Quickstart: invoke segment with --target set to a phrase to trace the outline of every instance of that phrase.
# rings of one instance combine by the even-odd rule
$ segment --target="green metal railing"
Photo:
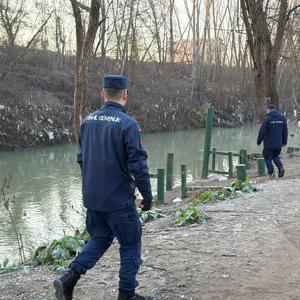
[[[246,180],[247,174],[246,169],[250,169],[250,161],[254,159],[257,160],[257,164],[258,176],[264,176],[266,172],[264,159],[263,159],[261,154],[257,153],[248,154],[247,150],[243,149],[238,152],[230,151],[218,151],[214,147],[211,151],[212,137],[212,133],[214,110],[210,106],[207,111],[204,147],[203,151],[202,172],[202,179],[208,178],[209,172],[227,175],[231,178],[234,176],[234,158],[238,156],[238,165],[236,165],[236,175],[238,179],[244,182]],[[157,169],[157,173],[151,173],[149,177],[157,179],[157,200],[159,204],[163,204],[165,200],[165,190],[172,191],[174,183],[174,153],[168,153],[167,158],[166,169]],[[187,164],[180,164],[181,184],[181,197],[183,198],[187,197],[187,192],[192,188],[187,186]],[[218,170],[216,167],[217,156],[225,156],[228,160],[228,170]],[[287,153],[300,152],[300,148],[294,147],[287,147]],[[211,169],[209,169],[210,158],[211,156]]]
[[[225,151],[217,151],[215,147],[209,153],[212,157],[212,169],[208,171],[210,172],[220,174],[229,175],[229,177],[233,177],[234,171],[233,161],[233,157],[239,157],[239,163],[247,166],[248,164],[248,160],[247,151],[243,149],[238,153],[239,152]],[[222,156],[227,156],[228,158],[228,171],[221,170],[217,170],[216,167],[216,157],[217,155]]]
[[[297,152],[299,152],[300,150],[300,148],[298,147],[288,147],[287,150],[287,154],[291,154]]]
[[[211,145],[212,133],[213,121],[214,111],[212,107],[209,107],[207,111],[206,121],[205,136],[203,155],[202,168],[202,178],[205,179],[208,177],[209,172],[220,174],[228,175],[229,177],[233,177],[234,171],[233,161],[233,157],[239,157],[239,164],[244,164],[248,169],[250,166],[248,159],[247,151],[243,148],[239,153],[230,151],[217,151],[214,147],[211,152]],[[228,171],[220,170],[216,170],[216,155],[228,156]],[[210,156],[212,156],[212,168],[213,169],[209,170],[209,164]]]

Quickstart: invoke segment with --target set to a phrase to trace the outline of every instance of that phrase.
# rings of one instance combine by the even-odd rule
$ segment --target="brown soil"
[[[144,262],[138,277],[140,284],[139,292],[151,295],[156,299],[271,299],[300,299],[300,179],[299,174],[300,158],[293,157],[284,160],[288,176],[281,180],[272,180],[260,179],[258,185],[262,190],[257,193],[244,194],[237,198],[216,203],[203,205],[203,209],[213,218],[203,224],[180,227],[174,226],[175,213],[146,225],[143,236],[143,258]],[[44,267],[27,270],[0,276],[0,299],[54,299],[52,282],[56,275]],[[109,300],[117,298],[119,259],[117,242],[115,243],[96,267],[81,279],[77,286],[74,299],[101,299]]]

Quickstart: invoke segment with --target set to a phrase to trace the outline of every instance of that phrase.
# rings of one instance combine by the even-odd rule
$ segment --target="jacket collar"
[[[125,112],[126,112],[126,108],[122,105],[113,101],[106,101],[102,107],[99,109],[106,109],[106,108],[119,110]]]
[[[278,115],[278,111],[276,110],[274,110],[270,112],[266,115],[270,116],[273,116]]]

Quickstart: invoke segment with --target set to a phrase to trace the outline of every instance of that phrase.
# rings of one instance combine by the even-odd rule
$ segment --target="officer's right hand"
[[[140,208],[141,206],[142,211],[149,211],[151,208],[151,202],[150,202],[143,200],[141,202]]]

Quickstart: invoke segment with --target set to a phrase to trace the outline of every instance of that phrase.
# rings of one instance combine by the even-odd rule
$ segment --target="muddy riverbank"
[[[14,62],[5,78],[0,81],[0,150],[11,150],[22,147],[34,147],[44,145],[63,143],[75,139],[73,125],[74,61],[74,56],[61,57],[51,51],[27,50],[19,48],[14,49],[14,55],[25,55],[21,59]],[[223,81],[222,88],[216,90],[209,85],[199,100],[191,97],[192,82],[189,78],[191,70],[189,65],[179,64],[162,66],[156,63],[148,62],[134,64],[134,70],[128,74],[130,83],[128,110],[130,114],[137,118],[144,132],[172,131],[204,127],[206,106],[212,104],[215,108],[215,123],[219,126],[230,127],[242,125],[253,120],[253,104],[254,94],[247,91],[240,91],[237,95],[232,85],[232,80],[226,85]],[[89,84],[85,115],[99,108],[101,104],[99,93],[102,87],[102,79],[105,74],[117,74],[118,61],[106,58],[105,64],[99,59],[95,59],[90,69],[88,81]],[[11,56],[7,49],[0,47],[0,69],[10,64]],[[244,99],[243,103],[240,99]]]

